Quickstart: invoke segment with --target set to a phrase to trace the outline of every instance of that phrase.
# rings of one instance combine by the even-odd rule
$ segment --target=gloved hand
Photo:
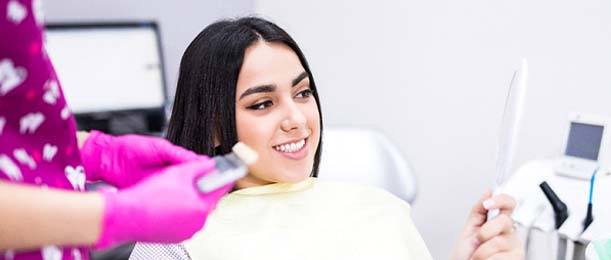
[[[160,174],[148,178],[133,186],[114,193],[109,191],[103,191],[104,202],[105,206],[104,210],[101,234],[95,248],[103,248],[119,243],[131,241],[166,243],[176,243],[189,238],[203,227],[208,215],[214,208],[219,199],[231,189],[231,184],[206,194],[200,192],[196,187],[196,180],[212,170],[214,166],[214,160],[208,159],[203,159],[168,167]]]
[[[190,151],[178,146],[173,145],[167,140],[159,138],[135,135],[115,136],[108,135],[98,131],[92,131],[89,136],[85,141],[80,151],[83,165],[85,169],[86,175],[88,181],[96,181],[101,180],[120,188],[128,187],[151,175],[160,171],[167,166],[194,160],[201,159],[202,157]]]

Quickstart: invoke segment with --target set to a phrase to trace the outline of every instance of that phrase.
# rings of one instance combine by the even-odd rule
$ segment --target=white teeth
[[[277,151],[284,152],[295,152],[301,149],[305,144],[305,139],[303,139],[294,143],[279,145],[274,147]]]

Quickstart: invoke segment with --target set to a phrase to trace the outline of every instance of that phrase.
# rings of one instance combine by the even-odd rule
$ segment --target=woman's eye
[[[262,110],[273,105],[272,101],[267,100],[269,101],[264,101],[247,107],[248,109],[255,110]]]
[[[300,92],[295,96],[298,98],[307,98],[311,96],[313,92],[312,89],[306,89]]]

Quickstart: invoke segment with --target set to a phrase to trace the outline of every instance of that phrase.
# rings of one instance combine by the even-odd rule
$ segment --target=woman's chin
[[[301,182],[309,178],[311,174],[312,170],[312,167],[286,167],[288,168],[281,170],[283,171],[279,171],[275,174],[274,175],[276,182],[287,183],[296,183]]]
[[[280,180],[276,182],[285,183],[296,183],[301,182],[309,178],[311,176],[308,174],[303,174],[303,175],[285,176],[281,176],[283,177],[278,179]]]
[[[275,183],[298,183],[304,181],[310,177],[310,171],[290,171],[280,172],[276,174],[268,174],[262,175],[251,172],[248,175],[237,181],[236,186],[239,189],[270,184]]]

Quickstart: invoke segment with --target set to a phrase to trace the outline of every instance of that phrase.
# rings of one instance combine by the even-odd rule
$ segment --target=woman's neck
[[[241,189],[254,187],[271,184],[275,182],[273,182],[269,181],[258,178],[250,174],[248,174],[248,175],[237,181],[236,184],[235,189],[237,190]]]
[[[291,193],[305,191],[309,189],[314,183],[314,179],[309,177],[299,182],[266,182],[266,184],[251,183],[251,186],[240,188],[236,187],[232,193],[232,194],[236,195],[253,196],[272,195],[284,193]],[[234,198],[237,196],[233,196]]]

